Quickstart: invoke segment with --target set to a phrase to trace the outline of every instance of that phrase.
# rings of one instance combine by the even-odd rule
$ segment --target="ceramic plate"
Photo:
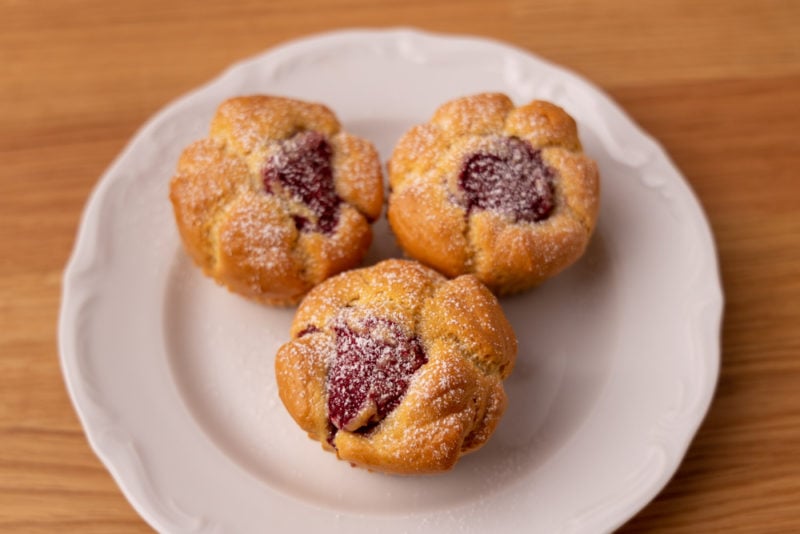
[[[710,403],[718,371],[722,298],[712,237],[698,202],[663,150],[598,89],[572,73],[505,44],[469,37],[439,36],[406,30],[338,32],[296,41],[232,67],[219,78],[168,106],[144,126],[100,181],[87,206],[65,278],[60,323],[61,360],[68,388],[91,444],[132,504],[153,527],[164,532],[588,532],[608,531],[622,524],[657,494],[677,468]],[[326,103],[336,111],[348,131],[373,140],[385,161],[398,137],[411,125],[426,121],[439,104],[453,97],[485,91],[503,91],[519,104],[535,98],[552,100],[576,117],[586,152],[598,161],[603,181],[599,226],[583,260],[534,291],[501,301],[521,341],[517,367],[507,382],[509,409],[491,442],[444,475],[403,478],[360,471],[324,452],[293,423],[277,398],[272,357],[287,337],[294,309],[275,309],[247,302],[203,277],[182,251],[168,199],[168,183],[183,146],[204,136],[216,105],[229,96],[257,93],[277,94]],[[400,254],[383,219],[366,263]]]

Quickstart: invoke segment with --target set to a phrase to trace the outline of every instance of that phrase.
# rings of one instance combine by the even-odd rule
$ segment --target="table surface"
[[[41,1],[1,0],[0,9],[0,243],[5,251],[0,261],[0,532],[150,532],[89,448],[65,389],[58,362],[56,328],[62,272],[72,248],[81,211],[95,181],[140,125],[167,102],[220,73],[229,64],[295,37],[337,28],[411,26],[441,32],[473,34],[503,39],[581,73],[609,93],[640,125],[663,144],[694,189],[706,211],[717,243],[726,300],[720,380],[712,407],[677,474],[661,494],[620,532],[800,532],[800,227],[800,2],[720,0],[702,2],[566,1],[548,3],[497,0],[420,2],[246,0],[231,2],[175,1],[107,2],[103,0]]]

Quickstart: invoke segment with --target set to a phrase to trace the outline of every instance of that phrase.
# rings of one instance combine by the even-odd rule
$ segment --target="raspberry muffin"
[[[323,105],[270,96],[250,96],[230,99],[220,105],[212,121],[209,136],[190,145],[181,155],[176,173],[171,182],[170,195],[178,228],[187,252],[206,274],[235,292],[261,302],[280,305],[296,303],[311,288],[329,277],[359,264],[371,242],[371,223],[380,215],[383,199],[383,180],[377,151],[369,142],[344,132],[333,112]]]
[[[545,101],[535,101],[517,108],[504,94],[487,93],[457,99],[442,105],[428,123],[414,127],[403,136],[395,148],[389,163],[390,194],[388,213],[389,222],[401,246],[407,254],[451,277],[470,272],[498,294],[514,293],[536,285],[566,268],[583,254],[595,226],[598,209],[599,177],[596,164],[582,152],[575,121],[561,108]]]
[[[461,455],[480,448],[493,432],[507,404],[502,382],[511,372],[517,352],[517,340],[494,295],[473,276],[467,275],[451,280],[416,262],[405,260],[387,260],[372,267],[349,271],[330,279],[313,289],[299,306],[291,330],[291,340],[280,348],[276,357],[276,377],[282,402],[300,427],[343,460],[371,470],[401,474],[435,473],[451,469]]]

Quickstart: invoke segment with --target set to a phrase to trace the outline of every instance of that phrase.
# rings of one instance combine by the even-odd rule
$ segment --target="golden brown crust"
[[[171,182],[170,195],[178,228],[187,251],[204,272],[233,291],[258,301],[273,304],[291,304],[297,302],[312,287],[334,274],[359,265],[372,239],[370,224],[380,215],[383,199],[383,180],[377,151],[369,142],[342,131],[335,115],[324,105],[277,97],[259,95],[228,99],[220,105],[212,121],[209,137],[188,146],[179,159],[177,171]],[[298,230],[294,217],[314,220],[315,214],[288,192],[266,194],[263,172],[266,163],[277,151],[280,143],[303,131],[314,131],[324,135],[332,150],[331,162],[336,193],[341,200],[337,224],[331,233]]]
[[[506,95],[495,93],[485,93],[454,100],[443,105],[436,111],[429,123],[413,127],[398,141],[389,163],[390,194],[388,212],[388,219],[400,245],[406,253],[449,276],[471,273],[498,294],[514,293],[535,286],[569,266],[583,254],[596,224],[599,199],[599,176],[596,163],[582,153],[575,122],[561,107],[539,100],[516,108]],[[456,200],[460,194],[458,181],[466,156],[488,150],[502,138],[517,137],[541,152],[542,161],[555,171],[555,206],[548,217],[538,222],[516,221],[501,213],[490,210],[468,210]]]
[[[461,455],[481,447],[493,432],[505,409],[506,398],[502,382],[512,371],[517,351],[516,338],[495,297],[471,275],[450,280],[416,262],[405,260],[387,260],[372,267],[349,271],[332,278],[312,290],[299,307],[291,328],[292,340],[281,347],[276,357],[276,378],[282,402],[300,427],[343,460],[368,469],[399,474],[433,473],[450,469]],[[326,387],[337,336],[334,326],[343,316],[353,321],[371,317],[388,320],[420,340],[428,360],[414,374],[398,405],[368,432],[338,430],[332,438]]]

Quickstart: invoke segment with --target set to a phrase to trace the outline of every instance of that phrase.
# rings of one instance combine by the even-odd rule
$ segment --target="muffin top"
[[[292,340],[279,349],[276,359],[276,375],[280,396],[292,417],[310,436],[336,452],[339,458],[369,469],[395,473],[426,473],[450,469],[462,454],[477,449],[489,438],[504,411],[506,399],[502,384],[513,368],[517,347],[516,338],[495,297],[472,276],[467,275],[451,280],[416,262],[404,260],[387,260],[371,267],[349,271],[332,278],[312,290],[298,309],[291,330]]]
[[[170,195],[181,236],[188,252],[204,272],[237,293],[266,303],[285,304],[297,302],[310,288],[332,275],[359,264],[371,240],[370,224],[380,215],[383,199],[383,183],[378,153],[369,142],[344,132],[333,112],[324,105],[271,96],[249,96],[230,99],[220,105],[212,121],[209,136],[190,145],[181,156],[171,184]]]
[[[471,272],[498,294],[512,293],[531,287],[556,274],[582,255],[596,222],[599,198],[599,176],[595,163],[582,152],[575,122],[562,108],[540,100],[517,108],[505,94],[485,93],[452,100],[438,108],[428,123],[413,127],[398,141],[389,163],[391,193],[389,201],[389,220],[401,246],[408,254],[451,277]]]

